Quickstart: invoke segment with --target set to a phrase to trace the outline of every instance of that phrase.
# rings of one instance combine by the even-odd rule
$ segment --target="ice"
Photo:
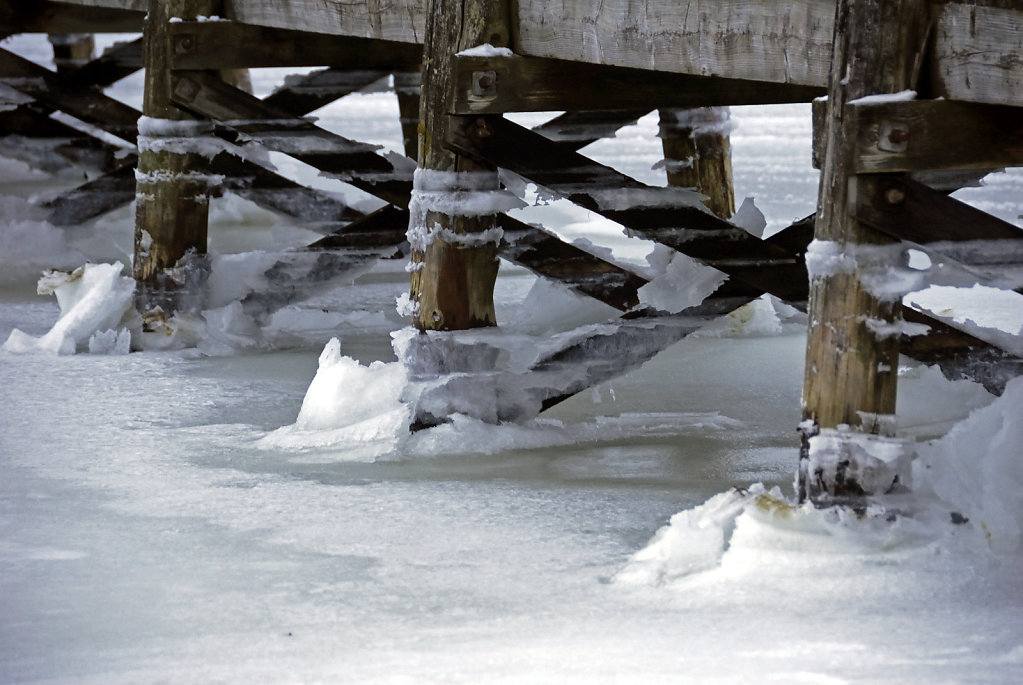
[[[60,354],[74,354],[78,347],[90,340],[96,332],[118,327],[133,308],[134,281],[121,275],[124,265],[118,262],[113,264],[87,264],[70,273],[50,272],[39,283],[40,294],[54,293],[62,313],[49,332],[39,338],[35,338],[15,329],[3,346],[4,351],[19,353],[36,351]]]
[[[509,48],[501,47],[495,47],[488,43],[467,49],[457,53],[457,56],[476,57],[510,57],[515,55]]]
[[[912,90],[905,90],[894,93],[869,95],[851,100],[846,104],[853,105],[875,105],[880,104],[911,101],[916,99],[917,93]]]

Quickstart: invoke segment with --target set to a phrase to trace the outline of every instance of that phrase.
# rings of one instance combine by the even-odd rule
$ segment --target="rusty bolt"
[[[909,138],[909,132],[907,129],[899,128],[893,128],[888,134],[888,139],[892,144],[899,145],[907,142]]]
[[[491,88],[494,84],[494,79],[490,73],[485,73],[479,77],[478,81],[478,85],[483,89],[487,89]]]
[[[905,192],[899,188],[890,188],[885,191],[884,196],[888,204],[893,205],[901,204],[905,200],[906,196]]]
[[[471,132],[472,137],[476,139],[486,139],[492,136],[494,132],[489,121],[487,119],[480,117],[475,120],[472,125]]]
[[[194,51],[195,43],[193,36],[189,35],[180,35],[175,42],[175,54],[189,54]]]

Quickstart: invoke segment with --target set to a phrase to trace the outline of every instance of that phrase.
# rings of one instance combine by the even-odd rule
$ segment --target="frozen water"
[[[404,260],[384,260],[275,311],[261,326],[266,347],[225,344],[214,357],[195,349],[119,354],[124,340],[115,323],[99,323],[75,344],[93,355],[0,354],[0,681],[67,683],[216,682],[486,683],[1013,682],[1023,681],[1023,566],[1019,546],[1020,384],[1011,384],[999,403],[975,384],[946,381],[935,368],[900,368],[900,431],[918,438],[913,500],[892,521],[873,515],[860,522],[791,505],[805,339],[790,315],[767,298],[685,339],[626,377],[603,383],[524,425],[491,425],[468,418],[410,435],[399,426],[403,380],[388,335],[402,325],[394,301],[408,286]],[[45,175],[0,159],[4,193],[0,226],[0,341],[17,328],[36,339],[53,330],[62,313],[53,297],[33,294],[40,269],[130,259],[131,207],[74,229],[56,229],[30,212],[24,199],[75,185],[82,175]],[[736,192],[755,197],[770,234],[813,211],[817,176],[810,167],[808,107],[733,108]],[[215,294],[207,313],[221,331],[252,341],[240,300],[265,286],[279,253],[312,233],[228,196],[212,201]],[[498,288],[498,318],[515,333],[543,338],[608,319],[608,309],[503,265]],[[320,124],[372,144],[401,148],[394,96],[376,92],[319,111]],[[586,151],[645,182],[664,183],[650,164],[662,156],[655,114]],[[564,225],[656,272],[672,265],[671,252],[645,259],[651,248],[582,212],[556,204],[519,210]],[[986,187],[961,192],[981,208],[1018,223],[1023,174],[992,175]],[[995,306],[982,317],[963,302],[947,315],[1007,326]],[[298,166],[281,167],[348,197],[351,192]],[[139,80],[118,84],[113,93],[137,105]],[[256,87],[266,93],[283,75],[256,71]],[[28,38],[3,43],[22,50]]]

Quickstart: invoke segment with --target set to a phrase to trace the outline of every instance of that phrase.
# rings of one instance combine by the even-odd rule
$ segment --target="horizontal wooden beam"
[[[343,0],[280,0],[257,2],[249,0],[226,0],[224,16],[241,23],[331,34],[421,44],[423,40],[428,9],[428,0],[364,0],[356,4]]]
[[[823,87],[728,78],[709,77],[534,57],[490,57],[460,56],[453,60],[452,113],[463,114],[566,110],[620,110],[645,108],[744,105],[808,102],[826,93]]]
[[[935,57],[930,66],[930,74],[936,95],[943,95],[950,99],[984,103],[1023,106],[1023,7],[1015,1],[992,3],[1002,6],[984,6],[985,3],[948,3],[942,8],[935,25]]]
[[[249,25],[233,22],[175,22],[168,27],[173,46],[172,68],[188,70],[259,67],[332,66],[363,70],[417,70],[423,56],[421,46],[412,43],[363,38],[337,36],[313,32],[314,26],[305,31]]]
[[[858,132],[855,143],[853,173],[874,173],[977,169],[982,170],[1010,166],[1023,166],[1023,110],[1013,107],[939,100],[910,101],[852,105],[852,114],[856,119]]]
[[[96,33],[141,32],[145,10],[144,3],[109,3],[97,2],[94,6],[83,3],[53,2],[46,0],[14,0],[0,3],[0,34],[27,33]]]

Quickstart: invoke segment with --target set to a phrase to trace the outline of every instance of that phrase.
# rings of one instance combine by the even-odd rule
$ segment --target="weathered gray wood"
[[[367,70],[350,71],[331,68],[312,72],[300,78],[288,79],[272,93],[263,99],[264,104],[294,116],[304,115],[345,96],[358,91],[387,76],[387,71]]]
[[[341,0],[295,0],[267,2],[251,2],[243,0],[233,0],[226,5],[225,16],[240,23],[270,26],[330,34],[414,43],[423,43],[427,13],[427,0],[369,0],[355,4]]]
[[[898,364],[898,337],[877,336],[866,323],[871,320],[895,326],[900,316],[899,301],[885,301],[870,292],[860,280],[857,266],[855,271],[840,270],[811,275],[806,371],[802,401],[803,417],[811,427],[804,430],[799,473],[800,498],[818,500],[872,494],[876,485],[864,478],[863,464],[840,458],[811,463],[810,442],[817,431],[847,425],[868,432],[891,429],[870,417],[894,415]],[[870,94],[896,92],[916,87],[918,61],[927,37],[928,9],[924,0],[839,0],[834,59],[828,101],[827,136],[814,238],[837,244],[840,250],[889,241],[861,225],[850,212],[849,177],[856,133],[847,102]]]
[[[668,186],[692,188],[709,198],[703,203],[715,214],[726,219],[734,214],[735,208],[729,135],[730,115],[728,108],[716,107],[688,109],[660,109],[660,133]]]
[[[996,104],[1023,105],[1023,7],[1007,8],[977,6],[965,4],[947,4],[937,19],[935,42],[938,58],[932,63],[931,74],[937,93],[953,99]]]
[[[304,31],[248,25],[232,22],[176,22],[169,27],[173,43],[172,68],[188,70],[252,67],[326,66],[363,70],[405,68],[417,68],[421,58],[421,48],[418,44],[375,39],[333,36],[309,31],[315,27],[311,25]]]
[[[518,0],[519,25],[515,50],[520,54],[701,75],[822,86],[827,83],[833,27],[834,0],[748,0],[723,3],[716,0],[617,0]]]
[[[410,277],[410,299],[414,306],[413,324],[421,330],[458,330],[496,325],[493,294],[498,268],[497,243],[482,236],[494,227],[495,217],[489,213],[458,211],[459,207],[434,208],[426,205],[410,214],[409,233],[432,238],[412,246],[412,261],[416,268]],[[510,42],[510,8],[506,2],[481,0],[432,0],[424,45],[418,151],[418,182],[423,186],[428,178],[440,179],[437,187],[428,190],[453,193],[463,181],[470,192],[499,189],[496,167],[462,156],[445,148],[452,74],[452,60],[456,52],[484,43],[506,47]],[[417,191],[428,197],[426,186],[413,190],[413,208]],[[472,181],[455,175],[472,173]]]
[[[602,138],[613,137],[618,129],[632,124],[649,112],[648,108],[629,110],[587,110],[566,112],[534,128],[534,131],[555,142],[573,150],[578,150]]]
[[[986,170],[999,167],[1023,165],[1023,110],[1011,107],[939,100],[914,101],[855,105],[848,114],[856,118],[858,132],[852,170],[856,173],[879,173],[883,172],[975,169]]]
[[[728,78],[717,78],[532,57],[485,57],[461,56],[454,59],[453,113],[463,114],[569,110],[621,110],[637,108],[713,106],[807,102],[827,92],[823,87]],[[489,78],[488,87],[480,88],[479,77]]]

